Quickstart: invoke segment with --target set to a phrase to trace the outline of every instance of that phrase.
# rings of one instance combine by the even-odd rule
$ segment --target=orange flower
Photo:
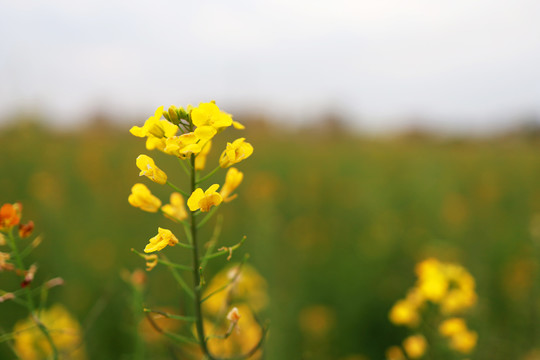
[[[19,202],[14,204],[4,204],[0,209],[0,230],[6,230],[18,224],[20,221],[22,206]]]

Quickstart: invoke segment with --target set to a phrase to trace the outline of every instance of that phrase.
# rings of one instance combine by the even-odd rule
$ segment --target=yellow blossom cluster
[[[187,109],[171,106],[166,112],[162,106],[156,110],[153,116],[149,117],[142,127],[134,126],[129,130],[134,136],[146,138],[146,149],[151,150],[156,149],[166,154],[178,157],[180,161],[194,159],[194,171],[203,171],[207,163],[207,157],[212,147],[212,138],[232,125],[235,129],[244,129],[243,125],[233,120],[231,115],[220,110],[214,101],[207,103],[200,103],[198,107],[188,106]],[[252,155],[253,149],[252,145],[246,142],[244,137],[227,144],[219,159],[219,168],[229,168],[222,189],[218,192],[220,184],[213,184],[205,190],[201,188],[197,188],[190,194],[183,193],[188,196],[187,203],[180,192],[176,191],[170,195],[170,203],[162,206],[162,201],[157,197],[142,183],[135,184],[132,188],[128,200],[131,205],[145,211],[154,213],[160,212],[166,217],[176,222],[181,222],[187,219],[189,214],[186,205],[189,211],[209,212],[211,208],[232,200],[237,196],[233,193],[243,180],[243,173],[231,166],[238,163]],[[140,171],[138,175],[143,176],[158,184],[168,184],[175,188],[169,181],[167,174],[162,170],[150,156],[141,153],[136,160],[136,164]],[[168,245],[173,246],[179,241],[170,230],[160,229],[157,235],[152,238],[144,251],[149,252],[159,251]],[[193,166],[189,164],[182,166]]]
[[[454,317],[475,305],[477,298],[475,287],[475,280],[467,270],[459,264],[442,262],[434,258],[429,258],[418,263],[415,268],[417,279],[415,286],[409,289],[405,298],[398,300],[389,311],[389,319],[393,324],[406,326],[410,328],[416,328],[423,322],[422,313],[429,303],[437,308],[443,320],[440,324],[439,333],[449,340],[448,345],[453,350],[465,354],[470,353],[476,345],[477,333],[468,329],[463,318]],[[421,358],[429,345],[420,333],[407,338],[402,345],[408,357],[412,359]],[[400,348],[393,346],[387,350],[386,358],[389,360],[406,359]]]

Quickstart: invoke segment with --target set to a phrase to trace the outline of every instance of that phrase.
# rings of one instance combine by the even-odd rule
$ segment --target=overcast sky
[[[345,0],[211,1],[25,0],[12,1],[0,0],[0,119],[21,109],[42,110],[57,124],[76,123],[96,108],[114,114],[150,116],[158,105],[197,103],[215,99],[220,107],[233,113],[245,109],[265,111],[285,121],[310,121],[319,112],[342,111],[366,127],[381,128],[400,126],[413,118],[435,127],[488,129],[506,123],[516,116],[540,115],[540,0]]]

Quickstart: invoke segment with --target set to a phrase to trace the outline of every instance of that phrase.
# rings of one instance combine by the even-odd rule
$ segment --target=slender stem
[[[203,352],[210,360],[214,359],[209,352],[204,331],[201,303],[201,279],[199,270],[200,268],[197,237],[197,224],[196,217],[193,212],[190,212],[191,220],[191,236],[193,248],[193,270],[194,278],[195,308],[196,325],[199,342]],[[191,155],[191,192],[195,191],[196,185],[195,155]]]
[[[185,173],[189,176],[190,176],[190,173],[188,169],[184,163],[184,160],[180,158],[178,158],[179,162]]]
[[[196,184],[202,183],[204,181],[208,179],[216,173],[216,172],[222,167],[218,166],[214,169],[208,174],[202,178],[197,181],[196,180]]]
[[[24,288],[24,292],[27,298],[27,308],[36,324],[39,328],[49,343],[51,347],[53,354],[53,359],[56,360],[58,359],[58,352],[56,347],[48,330],[44,325],[39,319],[37,312],[36,314],[35,307],[30,288],[30,284]],[[23,262],[17,247],[13,236],[12,229],[8,233],[8,240],[17,264],[18,268],[24,271],[25,269]]]
[[[184,191],[180,189],[180,188],[173,184],[169,181],[167,181],[167,185],[168,185],[173,189],[178,192],[187,197],[191,196]]]

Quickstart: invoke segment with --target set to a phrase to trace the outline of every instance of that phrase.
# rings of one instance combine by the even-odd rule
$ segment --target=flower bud
[[[25,238],[29,237],[32,233],[34,229],[34,222],[32,221],[30,221],[26,224],[19,224],[19,234],[20,238]]]

